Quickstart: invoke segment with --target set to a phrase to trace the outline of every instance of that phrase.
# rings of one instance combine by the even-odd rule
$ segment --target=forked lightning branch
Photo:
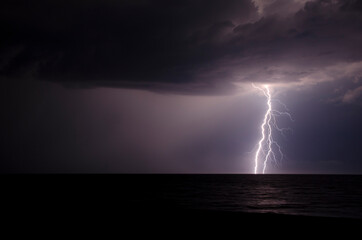
[[[263,93],[266,98],[267,109],[260,127],[261,136],[258,142],[254,160],[254,173],[256,174],[260,172],[265,173],[269,162],[273,162],[277,165],[284,157],[281,147],[276,140],[273,133],[276,131],[284,135],[284,131],[291,129],[287,128],[282,128],[278,126],[277,121],[277,117],[284,116],[288,117],[292,122],[293,120],[285,105],[279,101],[272,98],[270,86],[266,85],[258,86],[252,84],[253,87],[259,90]],[[273,108],[273,102],[277,102],[282,105],[285,111],[279,111]]]

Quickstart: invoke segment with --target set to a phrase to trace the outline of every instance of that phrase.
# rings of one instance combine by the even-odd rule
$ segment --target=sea
[[[362,175],[280,175],[274,174],[270,175],[224,174],[200,174],[182,175],[129,175],[121,177],[123,183],[120,186],[121,192],[128,202],[149,208],[163,206],[177,209],[223,211],[257,213],[270,213],[288,215],[296,215],[362,219]]]
[[[168,213],[163,216],[181,213],[191,213],[190,216],[197,216],[200,211],[204,217],[218,212],[222,214],[244,216],[282,216],[286,215],[301,216],[315,216],[341,219],[362,220],[362,175],[289,175],[267,174],[263,175],[243,174],[120,174],[48,175],[1,175],[3,184],[0,203],[10,211],[10,216],[16,216],[15,210],[22,213],[29,212],[29,216],[36,214],[41,209],[51,209],[51,211],[60,213],[68,212],[72,209],[83,214],[92,214],[110,212],[125,217],[132,217],[136,219],[161,213]]]

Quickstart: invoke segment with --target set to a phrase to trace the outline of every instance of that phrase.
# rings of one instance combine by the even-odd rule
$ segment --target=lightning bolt
[[[267,110],[265,113],[263,121],[260,127],[261,131],[261,137],[257,145],[257,149],[255,154],[254,165],[254,173],[257,174],[259,166],[259,159],[263,156],[263,166],[262,173],[264,174],[269,161],[273,161],[277,166],[279,161],[283,160],[284,156],[282,149],[278,143],[274,140],[273,135],[273,130],[277,131],[284,136],[284,132],[292,129],[288,128],[282,128],[278,126],[277,121],[277,117],[284,116],[288,117],[292,121],[294,121],[288,110],[286,106],[278,100],[273,100],[271,96],[270,86],[264,84],[261,88],[257,86],[252,83],[253,87],[261,91],[265,96],[267,100]],[[273,109],[272,101],[279,103],[286,111],[280,111]]]

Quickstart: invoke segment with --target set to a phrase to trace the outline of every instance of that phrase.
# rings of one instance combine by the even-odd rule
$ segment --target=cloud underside
[[[362,5],[360,1],[348,0],[321,0],[308,2],[304,0],[287,0],[253,1],[249,0],[205,1],[162,1],[141,0],[133,1],[108,1],[42,1],[22,2],[2,1],[0,13],[2,31],[6,33],[0,44],[0,75],[3,80],[35,79],[60,82],[68,87],[96,87],[100,86],[147,89],[154,91],[190,94],[223,94],[234,90],[234,83],[257,82],[312,84],[321,82],[343,80],[357,84],[362,75]],[[351,97],[346,96],[346,101],[353,98],[361,90],[351,90]]]

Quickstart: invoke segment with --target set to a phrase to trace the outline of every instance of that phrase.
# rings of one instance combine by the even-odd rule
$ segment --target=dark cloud
[[[213,94],[229,92],[233,89],[233,82],[261,81],[313,83],[323,81],[339,80],[334,77],[327,77],[329,71],[339,70],[339,78],[352,78],[360,74],[361,70],[347,71],[351,64],[361,63],[362,14],[360,1],[350,0],[287,1],[283,0],[267,1],[234,0],[220,1],[190,1],[186,0],[172,1],[155,0],[121,1],[41,1],[1,1],[0,26],[4,34],[1,40],[0,52],[2,59],[0,63],[0,74],[3,79],[36,79],[60,82],[69,87],[91,87],[104,86],[148,89],[153,91],[174,92],[189,94]]]
[[[260,137],[260,123],[265,113],[265,97],[252,92],[249,82],[271,82],[279,86],[272,87],[273,98],[286,104],[295,121],[281,120],[277,123],[294,130],[285,136],[275,134],[286,155],[281,165],[269,168],[271,173],[309,173],[314,172],[361,173],[361,145],[362,47],[362,1],[352,0],[173,0],[105,0],[51,1],[39,0],[29,1],[3,0],[0,4],[0,27],[3,34],[0,40],[0,80],[5,123],[1,125],[2,141],[0,172],[208,172],[249,173],[253,167],[254,148]],[[246,90],[233,95],[229,93],[237,88]],[[201,96],[197,95],[224,95],[220,96]]]
[[[111,80],[111,85],[128,86],[138,85],[142,88],[150,83],[189,83],[195,81],[195,71],[210,60],[217,58],[222,52],[210,51],[210,45],[217,44],[226,30],[234,27],[231,20],[242,22],[250,16],[253,5],[249,2],[231,1],[225,3],[218,1],[152,1],[138,1],[134,3],[121,1],[58,1],[53,2],[45,1],[21,2],[13,3],[3,2],[1,28],[6,32],[5,37],[2,41],[2,49],[4,53],[9,48],[23,48],[15,57],[7,60],[0,70],[3,77],[16,78],[30,77],[65,82],[89,82],[85,85],[101,84],[103,80],[107,86]]]

